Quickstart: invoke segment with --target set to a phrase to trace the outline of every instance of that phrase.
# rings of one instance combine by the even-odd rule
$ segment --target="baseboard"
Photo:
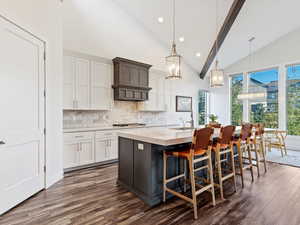
[[[63,177],[63,171],[56,173],[49,176],[46,175],[46,186],[45,188],[47,189],[53,185],[54,184],[61,180]]]

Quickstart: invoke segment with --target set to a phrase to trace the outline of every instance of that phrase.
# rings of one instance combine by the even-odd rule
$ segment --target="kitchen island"
[[[181,130],[174,128],[146,128],[144,129],[134,129],[121,131],[118,133],[119,139],[119,159],[118,180],[118,184],[124,187],[131,192],[135,193],[140,198],[149,206],[153,206],[162,202],[163,190],[163,151],[176,150],[184,148],[191,144],[193,129]],[[177,158],[169,158],[167,172],[168,176],[174,176],[182,172],[184,168],[184,163],[183,159]],[[180,181],[175,181],[169,185],[173,189],[180,189],[181,185]]]

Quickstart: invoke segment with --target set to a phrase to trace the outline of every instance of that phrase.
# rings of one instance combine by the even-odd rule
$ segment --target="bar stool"
[[[193,136],[191,147],[189,149],[182,151],[164,151],[163,156],[163,171],[163,201],[166,202],[166,191],[184,200],[193,204],[194,214],[194,218],[197,219],[197,196],[205,191],[211,192],[213,206],[215,206],[215,196],[214,189],[213,174],[211,154],[211,139],[214,132],[212,128],[202,128],[204,129],[195,130]],[[171,178],[167,178],[167,161],[168,157],[180,157],[188,160],[189,174],[192,194],[192,198],[188,197],[183,194],[171,189],[167,187],[167,184],[173,181],[184,177],[187,182],[186,171],[182,174]],[[195,172],[205,169],[207,169],[207,179],[202,179],[195,176]],[[206,161],[207,164],[198,168],[194,168],[195,164],[199,163]],[[205,185],[201,185],[196,183],[196,179],[205,181]],[[200,188],[196,191],[196,186]]]
[[[244,170],[250,169],[252,180],[253,183],[254,179],[253,172],[252,157],[250,147],[250,140],[252,133],[252,129],[253,125],[248,123],[249,124],[243,124],[242,126],[241,133],[238,138],[234,139],[233,143],[237,148],[237,153],[234,158],[238,157],[238,161],[240,173],[241,174],[235,173],[241,176],[242,186],[243,189],[244,187]],[[248,160],[248,164],[244,164],[244,159]],[[245,153],[247,153],[247,156],[245,156]]]
[[[285,142],[287,136],[287,132],[285,131],[281,131],[277,130],[272,133],[273,137],[270,138],[266,140],[266,145],[264,146],[268,147],[268,150],[270,153],[272,148],[276,148],[280,150],[281,152],[281,156],[284,157],[284,154],[287,155],[287,150]]]
[[[235,130],[235,126],[227,126],[221,128],[220,135],[216,142],[213,146],[213,151],[215,152],[216,166],[219,183],[220,184],[215,184],[215,186],[219,187],[220,191],[221,199],[224,200],[223,186],[223,182],[228,179],[233,179],[235,191],[236,191],[236,185],[235,166],[234,162],[233,139],[233,135]],[[227,152],[228,153],[230,153],[231,171],[223,177],[222,170],[226,172],[225,168],[222,168],[222,163],[227,162],[228,162]],[[222,160],[222,156],[224,156],[223,158]]]
[[[255,131],[252,138],[250,140],[250,147],[251,151],[255,153],[255,157],[252,160],[256,162],[253,166],[257,167],[258,178],[260,175],[260,163],[263,162],[264,164],[264,168],[266,173],[267,172],[267,168],[265,154],[265,150],[264,145],[265,147],[264,140],[264,136],[263,138],[264,132],[264,128],[263,124],[255,124],[254,127],[255,127]]]
[[[217,123],[210,123],[205,125],[207,126],[205,127],[216,128],[221,128],[221,124]]]

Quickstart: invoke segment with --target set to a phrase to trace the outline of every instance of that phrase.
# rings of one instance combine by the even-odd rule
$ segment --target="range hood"
[[[145,101],[149,99],[149,92],[151,89],[149,86],[149,70],[152,65],[147,64],[123,58],[118,57],[113,59],[114,69],[114,83],[112,87],[114,90],[114,100],[123,101]]]

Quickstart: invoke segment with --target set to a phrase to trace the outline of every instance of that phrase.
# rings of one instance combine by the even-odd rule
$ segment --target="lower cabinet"
[[[118,141],[117,136],[115,132],[81,132],[79,133],[66,133],[64,136],[64,169],[68,169],[100,162],[106,162],[104,161],[114,160],[118,158]]]
[[[93,140],[91,139],[79,140],[81,139],[76,139],[74,140],[65,142],[64,147],[64,168],[67,168],[79,166],[89,164],[94,162],[94,153]]]

